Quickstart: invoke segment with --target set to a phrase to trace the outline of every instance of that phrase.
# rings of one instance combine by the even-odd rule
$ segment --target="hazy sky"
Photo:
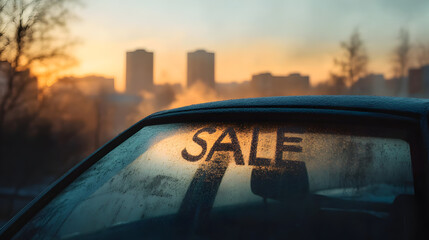
[[[148,0],[84,0],[84,7],[76,9],[80,20],[72,24],[71,32],[83,42],[76,47],[75,53],[81,64],[70,70],[70,73],[81,75],[94,73],[114,77],[118,88],[123,90],[125,74],[125,52],[139,48],[144,48],[155,53],[154,61],[155,83],[186,83],[186,52],[202,48],[216,52],[216,81],[225,82],[249,80],[254,73],[269,71],[275,74],[287,74],[293,72],[299,72],[310,75],[313,83],[326,79],[333,66],[333,57],[339,53],[339,42],[348,38],[353,30],[358,27],[370,58],[370,71],[390,74],[391,52],[397,41],[398,32],[401,27],[409,28],[412,42],[429,42],[429,0],[423,0],[354,0],[301,0],[297,1],[275,0]]]

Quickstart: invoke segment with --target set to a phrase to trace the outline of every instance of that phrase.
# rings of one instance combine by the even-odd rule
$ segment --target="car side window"
[[[357,212],[369,218],[388,220],[391,216],[390,207],[400,196],[413,196],[414,192],[410,148],[408,142],[400,138],[348,134],[307,125],[270,123],[256,124],[196,123],[192,124],[166,124],[145,127],[109,153],[79,177],[31,220],[18,234],[17,238],[65,238],[100,233],[129,227],[133,223],[140,224],[138,230],[148,234],[156,229],[164,233],[209,223],[222,229],[227,229],[230,222],[245,223],[245,218],[255,217],[254,222],[260,222],[267,217],[266,207],[277,210],[272,213],[280,213],[286,208],[313,201],[312,206],[319,206],[319,211],[336,212]],[[161,228],[152,228],[155,223],[163,224]],[[332,221],[321,217],[321,222]]]

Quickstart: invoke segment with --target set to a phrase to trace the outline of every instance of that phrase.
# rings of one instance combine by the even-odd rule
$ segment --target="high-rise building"
[[[425,97],[429,96],[429,65],[426,65],[419,68],[410,69],[409,72],[409,79],[408,86],[409,94],[414,97]]]
[[[83,95],[93,97],[98,97],[102,95],[111,94],[115,94],[114,83],[114,78],[107,78],[102,76],[92,75],[88,75],[83,77],[75,77],[71,76],[58,79],[58,81],[54,84],[56,88],[60,88],[65,89],[69,88],[70,89],[74,88],[80,91]]]
[[[126,52],[126,92],[129,94],[137,94],[144,90],[148,91],[152,90],[153,86],[153,61],[154,57],[153,52],[148,52],[143,49],[139,49],[132,52]]]
[[[215,85],[215,71],[214,73],[215,65],[215,54],[210,52],[206,52],[205,50],[198,50],[194,52],[189,52],[187,55],[187,86],[189,87],[199,81],[208,86],[214,89]]]
[[[354,95],[366,95],[385,96],[390,95],[386,80],[383,74],[369,74],[360,78],[350,86],[350,93]]]
[[[307,94],[310,89],[310,81],[309,76],[298,74],[300,73],[293,73],[286,76],[274,76],[269,72],[257,74],[252,76],[251,85],[255,91],[259,92],[263,96],[270,96],[293,95],[303,95]]]

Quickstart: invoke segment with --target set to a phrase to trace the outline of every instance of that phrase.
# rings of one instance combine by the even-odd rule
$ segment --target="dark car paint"
[[[278,97],[243,99],[200,104],[155,113],[140,121],[106,144],[66,173],[23,209],[2,228],[0,234],[0,239],[9,239],[29,220],[34,216],[60,192],[72,182],[81,174],[109,152],[145,126],[166,123],[189,122],[201,121],[205,122],[216,121],[224,122],[257,121],[280,121],[286,118],[303,121],[314,121],[330,123],[335,122],[377,126],[388,126],[407,129],[414,132],[414,143],[417,147],[412,154],[425,161],[420,162],[415,174],[416,195],[422,196],[421,201],[426,203],[428,198],[428,188],[427,179],[429,152],[427,147],[429,143],[428,120],[428,113],[429,101],[421,99],[364,96],[296,96],[292,97]],[[429,212],[425,207],[424,212]]]

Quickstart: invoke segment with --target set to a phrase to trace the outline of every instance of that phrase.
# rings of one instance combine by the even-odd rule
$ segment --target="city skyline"
[[[285,74],[298,71],[310,76],[313,84],[327,79],[333,66],[333,58],[338,54],[340,41],[344,41],[358,27],[370,57],[369,70],[389,75],[391,71],[391,53],[396,44],[399,29],[403,27],[409,29],[412,43],[429,42],[429,33],[425,30],[429,21],[429,1],[361,1],[357,2],[328,0],[324,1],[309,0],[305,1],[224,1],[220,2],[202,1],[129,1],[122,2],[94,0],[86,2],[78,14],[80,18],[69,30],[83,41],[76,48],[75,54],[80,64],[64,73],[76,75],[99,74],[116,78],[118,90],[125,90],[125,81],[124,52],[141,47],[156,52],[154,79],[155,83],[186,83],[186,53],[191,50],[203,48],[216,52],[216,77],[218,82],[245,81],[254,73],[269,71],[275,74]]]

